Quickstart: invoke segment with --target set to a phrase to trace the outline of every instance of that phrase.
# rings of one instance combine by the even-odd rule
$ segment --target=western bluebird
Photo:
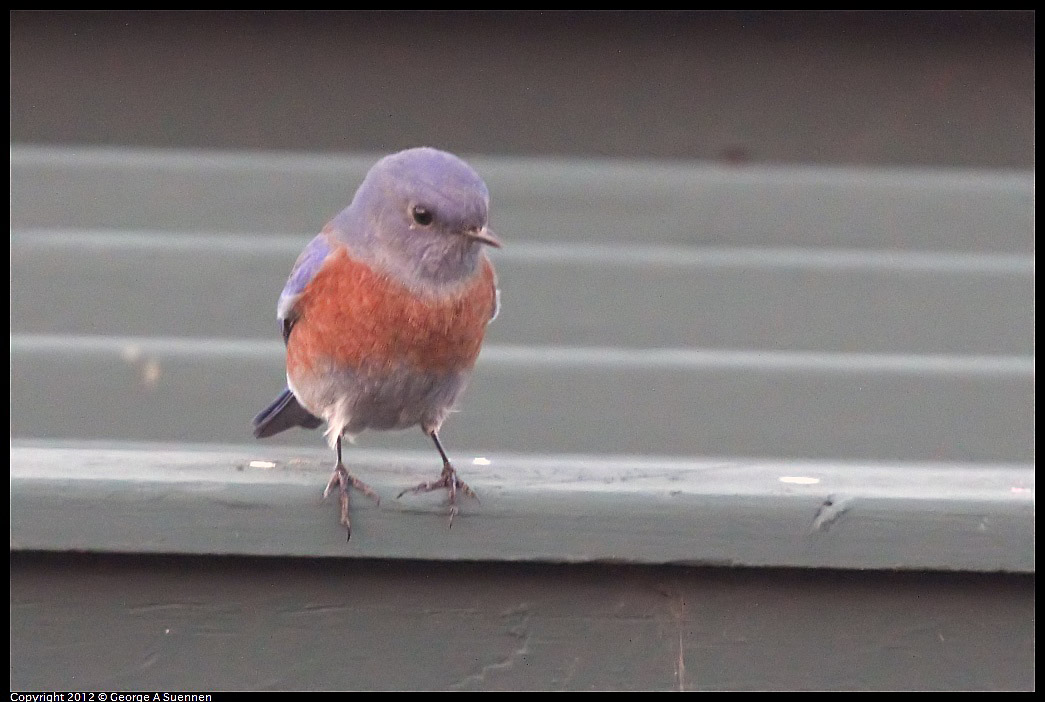
[[[495,273],[482,245],[501,246],[487,226],[489,195],[485,183],[471,167],[454,155],[431,148],[413,148],[384,157],[370,169],[349,206],[331,220],[300,254],[278,301],[277,314],[286,348],[287,388],[253,420],[254,435],[261,439],[298,425],[312,430],[326,421],[326,437],[338,457],[323,497],[339,486],[341,522],[352,536],[348,510],[350,485],[379,502],[375,491],[346,470],[340,453],[343,435],[351,441],[364,429],[393,430],[419,425],[435,444],[444,464],[439,478],[399,493],[448,490],[451,523],[457,512],[456,494],[476,495],[457,475],[437,434],[465,386],[478,355],[487,324],[496,316],[500,302]]]

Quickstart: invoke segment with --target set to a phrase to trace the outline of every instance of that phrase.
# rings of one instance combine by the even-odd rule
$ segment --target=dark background
[[[344,12],[15,12],[11,14],[11,136],[12,142],[381,153],[423,143],[467,154],[596,156],[790,163],[923,165],[1027,168],[1033,164],[1034,16],[1032,12],[811,13],[725,12],[590,13]]]

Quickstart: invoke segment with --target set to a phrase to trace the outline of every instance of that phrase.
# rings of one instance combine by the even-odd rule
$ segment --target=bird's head
[[[383,158],[370,169],[349,207],[342,216],[346,220],[340,229],[347,234],[348,243],[354,250],[361,246],[374,261],[399,277],[414,277],[436,284],[454,282],[474,272],[483,245],[500,247],[501,243],[488,228],[489,192],[481,177],[465,162],[452,154],[432,148],[423,147],[405,150]]]

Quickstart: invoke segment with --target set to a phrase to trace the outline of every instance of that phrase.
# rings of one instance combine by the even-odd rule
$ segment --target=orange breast
[[[299,317],[290,336],[287,349],[287,367],[292,376],[311,370],[318,364],[330,361],[353,368],[390,369],[395,366],[406,365],[428,372],[463,370],[474,365],[494,304],[494,271],[488,259],[482,258],[481,269],[472,282],[457,294],[448,298],[424,298],[353,259],[343,247],[322,268],[304,290],[295,307]]]

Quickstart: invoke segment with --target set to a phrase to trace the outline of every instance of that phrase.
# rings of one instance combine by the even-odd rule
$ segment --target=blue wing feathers
[[[321,233],[309,242],[299,256],[281,293],[277,307],[277,319],[279,320],[284,341],[288,340],[295,319],[294,306],[298,298],[323,265],[332,251],[332,247],[325,233]]]

